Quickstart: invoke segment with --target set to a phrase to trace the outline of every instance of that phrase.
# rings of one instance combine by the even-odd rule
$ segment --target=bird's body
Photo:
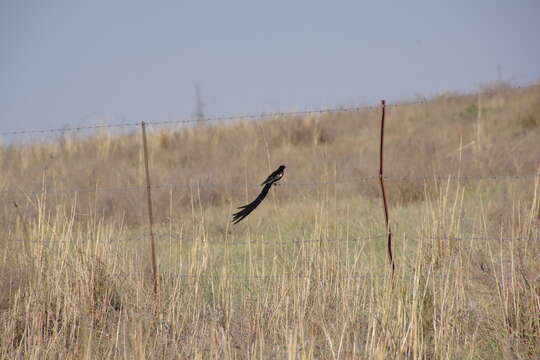
[[[260,185],[264,185],[264,186],[261,192],[254,201],[246,205],[238,207],[239,211],[233,214],[233,224],[236,224],[242,220],[250,214],[264,199],[267,195],[271,187],[283,177],[286,166],[280,165],[278,169],[268,176],[268,178]]]
[[[268,176],[266,180],[262,183],[261,182],[261,186],[263,186],[269,183],[274,183],[278,181],[283,177],[286,166],[284,165],[280,165],[277,170],[276,170]]]

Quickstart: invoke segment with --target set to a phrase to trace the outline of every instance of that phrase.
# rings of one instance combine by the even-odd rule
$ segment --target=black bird
[[[284,165],[280,165],[277,170],[276,170],[268,176],[268,177],[260,186],[265,185],[269,183],[273,183],[278,181],[283,177],[286,166]]]
[[[267,196],[268,192],[273,185],[283,177],[283,172],[286,167],[282,164],[278,169],[271,174],[263,183],[264,186],[261,192],[254,201],[246,205],[239,207],[241,210],[233,214],[233,224],[237,224],[250,214],[265,198]]]

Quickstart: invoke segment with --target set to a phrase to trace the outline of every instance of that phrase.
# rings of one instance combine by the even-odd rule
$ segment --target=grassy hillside
[[[520,90],[498,85],[472,95],[446,94],[420,104],[387,107],[385,142],[385,172],[397,267],[395,278],[389,278],[384,220],[377,176],[380,109],[202,125],[182,129],[150,127],[149,144],[160,280],[159,297],[153,296],[150,269],[144,174],[139,133],[116,135],[104,132],[81,138],[64,137],[52,142],[0,147],[0,210],[2,259],[0,263],[0,352],[2,358],[244,358],[513,358],[533,358],[540,355],[540,142],[540,86]],[[230,213],[257,195],[260,182],[280,164],[288,165],[283,185],[273,188],[267,200],[239,225],[230,225]]]

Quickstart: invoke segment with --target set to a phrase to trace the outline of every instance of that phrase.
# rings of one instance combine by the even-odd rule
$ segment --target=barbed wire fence
[[[485,180],[490,181],[536,179],[540,174],[531,174],[511,175],[507,174],[467,176],[451,174],[444,176],[428,175],[408,176],[384,175],[382,154],[383,148],[384,120],[384,107],[390,108],[427,104],[431,100],[421,99],[413,101],[390,104],[383,102],[382,107],[378,105],[355,106],[295,111],[209,117],[204,118],[141,122],[129,122],[72,127],[41,129],[31,129],[0,132],[0,136],[16,136],[38,134],[60,134],[113,129],[134,129],[141,128],[143,142],[146,146],[146,126],[156,127],[208,123],[240,121],[254,121],[275,118],[288,118],[368,111],[382,109],[383,115],[381,127],[380,172],[378,176],[371,176],[359,177],[343,181],[334,181],[295,183],[283,182],[280,186],[299,187],[313,187],[329,185],[355,184],[379,180],[382,193],[384,199],[384,181],[398,181],[416,182],[439,181],[453,179],[464,182]],[[53,193],[106,192],[140,192],[145,188],[148,198],[147,204],[149,223],[149,233],[142,235],[139,239],[128,238],[115,241],[134,241],[144,239],[150,239],[151,257],[154,285],[154,294],[158,293],[158,283],[157,264],[153,231],[152,199],[151,190],[168,188],[185,187],[187,183],[159,183],[151,185],[150,180],[151,176],[148,165],[148,149],[144,150],[144,160],[146,164],[147,174],[145,185],[129,185],[110,187],[95,187],[60,189],[54,188],[46,190]],[[395,265],[392,256],[390,223],[387,205],[384,201],[385,219],[386,226],[385,233],[361,238],[327,239],[308,239],[277,242],[273,241],[250,241],[226,242],[222,245],[231,246],[267,245],[278,246],[296,245],[312,243],[367,241],[373,239],[388,237],[388,250],[392,273]],[[213,183],[197,181],[196,185],[201,188],[222,187],[228,188],[239,187],[258,187],[258,184]],[[443,96],[443,100],[456,99],[463,99],[475,94],[460,94],[449,96]],[[437,237],[436,240],[453,241],[465,241],[468,237]],[[524,90],[540,86],[540,84],[512,87],[511,91]],[[29,242],[67,242],[71,240],[35,240],[25,239],[25,246]],[[268,278],[274,275],[251,275],[232,275],[240,278],[249,277]],[[495,90],[482,92],[483,97],[501,92],[500,88]],[[494,237],[470,237],[470,239],[480,241],[494,239]],[[9,188],[1,190],[0,195],[16,191],[16,189]],[[397,237],[406,237],[422,236],[421,234],[402,234]],[[44,190],[37,189],[26,193],[33,196]],[[156,238],[169,237],[172,234],[156,234]],[[366,277],[364,274],[352,277]],[[178,275],[188,278],[192,275]],[[434,241],[435,238],[426,237]]]
[[[221,122],[249,120],[260,120],[278,117],[293,117],[315,115],[322,115],[340,113],[350,113],[369,110],[380,109],[380,105],[360,105],[328,108],[322,109],[312,109],[297,111],[283,111],[253,114],[245,114],[218,116],[199,118],[190,118],[174,120],[152,121],[145,121],[146,126],[155,126],[182,125]],[[35,134],[63,133],[122,128],[141,128],[141,122],[123,122],[119,123],[102,124],[82,126],[42,129],[31,129],[7,131],[0,132],[0,136],[15,136]],[[385,107],[402,107],[427,104],[431,99],[420,99],[416,100],[391,103],[387,103]],[[468,97],[473,96],[478,93],[463,93],[465,94],[441,95],[442,99],[446,100],[459,99],[464,99]],[[525,90],[540,87],[540,83],[520,86],[512,86],[508,91],[514,91]],[[504,90],[495,89],[483,91],[481,94],[485,96],[495,95],[504,91]]]

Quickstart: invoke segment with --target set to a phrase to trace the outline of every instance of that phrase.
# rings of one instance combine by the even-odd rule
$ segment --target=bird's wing
[[[271,174],[265,179],[263,183],[261,183],[261,187],[263,185],[265,185],[272,181],[273,178],[275,174],[273,173]]]
[[[268,176],[267,179],[260,185],[265,185],[269,183],[274,182],[278,180],[283,176],[283,172],[278,169]]]

